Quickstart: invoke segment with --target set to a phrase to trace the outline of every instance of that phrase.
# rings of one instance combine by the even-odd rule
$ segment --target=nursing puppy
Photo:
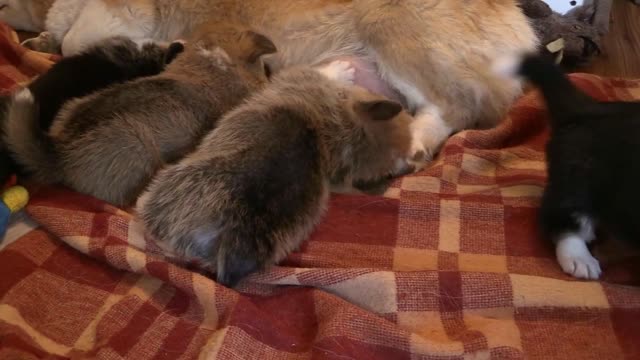
[[[232,19],[248,24],[273,40],[279,51],[267,60],[273,72],[294,65],[316,65],[342,59],[352,61],[356,70],[356,83],[382,95],[401,100],[410,112],[416,115],[412,125],[414,137],[412,156],[419,160],[430,160],[449,136],[457,131],[474,127],[492,127],[502,119],[513,100],[521,93],[520,83],[516,81],[505,82],[497,78],[490,70],[491,61],[502,53],[533,52],[537,49],[537,37],[515,0],[437,1],[413,0],[244,0],[138,0],[132,1],[82,0],[57,0],[47,18],[47,27],[62,44],[63,53],[73,53],[106,34],[123,34],[141,42],[149,38],[164,41],[182,37],[200,23]],[[67,20],[57,8],[60,1],[78,2],[79,12],[76,21],[69,25]]]
[[[548,182],[542,200],[540,215],[542,234],[555,243],[557,260],[565,272],[578,278],[597,279],[601,273],[599,262],[591,254],[586,245],[596,239],[595,231],[598,227],[612,238],[626,244],[630,248],[640,249],[640,226],[637,215],[637,205],[640,201],[640,163],[636,160],[640,151],[640,102],[598,102],[576,88],[554,64],[543,58],[532,55],[507,59],[496,68],[508,76],[519,75],[531,80],[541,91],[547,105],[550,117],[551,136],[547,146]]]
[[[64,103],[72,99],[82,97],[113,84],[120,83],[140,77],[158,74],[183,50],[183,45],[178,42],[165,46],[148,43],[140,46],[125,37],[113,37],[100,42],[77,55],[66,57],[55,64],[45,73],[33,80],[27,87],[37,106],[37,128],[44,132],[48,131],[54,118]],[[19,142],[25,139],[7,139],[4,135],[6,126],[16,126],[6,124],[6,116],[10,110],[11,103],[10,96],[4,98],[6,103],[2,111],[2,123],[0,127],[0,132],[3,136],[0,148],[0,158],[6,161],[0,161],[0,184],[5,183],[8,176],[21,170],[12,158],[5,144]],[[23,121],[15,118],[13,120]]]
[[[269,39],[245,28],[232,25],[217,24],[204,27],[185,47],[185,51],[170,64],[163,73],[113,86],[89,96],[71,101],[64,106],[56,118],[47,137],[34,130],[34,98],[28,90],[20,91],[14,98],[7,135],[17,160],[31,172],[37,181],[62,183],[73,189],[120,206],[130,205],[159,168],[175,161],[192,151],[202,136],[215,126],[217,119],[237,105],[250,93],[260,88],[267,79],[261,59],[262,55],[274,52],[275,48]]]
[[[121,83],[141,77],[157,75],[185,49],[182,42],[174,42],[167,46],[149,43],[140,46],[129,39],[124,37],[114,37],[100,42],[78,55],[63,58],[48,71],[31,82],[28,87],[38,105],[40,129],[48,130],[55,116],[65,102],[71,99],[85,96],[114,84]]]
[[[183,257],[198,260],[206,269],[216,273],[217,281],[231,287],[248,274],[278,262],[300,245],[318,222],[325,210],[331,185],[341,185],[345,180],[369,182],[411,170],[404,161],[409,150],[410,136],[410,116],[402,111],[401,105],[347,84],[353,77],[353,70],[343,62],[334,62],[318,71],[307,68],[292,68],[276,75],[269,86],[220,120],[218,127],[205,137],[197,150],[176,164],[161,171],[138,201],[137,212],[149,233],[166,248]]]

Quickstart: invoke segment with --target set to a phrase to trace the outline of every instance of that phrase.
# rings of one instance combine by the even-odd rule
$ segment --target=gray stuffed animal
[[[530,18],[533,26],[540,39],[542,52],[554,57],[558,63],[568,67],[579,65],[587,62],[595,55],[600,53],[601,41],[601,36],[608,31],[609,17],[612,0],[585,0],[583,4],[574,8],[564,15],[555,12],[543,0],[518,0],[526,16]]]

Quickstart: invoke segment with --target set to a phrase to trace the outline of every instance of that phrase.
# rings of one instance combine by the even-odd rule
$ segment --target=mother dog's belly
[[[383,96],[401,103],[406,109],[406,101],[403,95],[390,86],[379,74],[375,62],[355,56],[338,56],[327,59],[319,64],[319,66],[324,65],[337,60],[350,62],[355,70],[354,77],[354,84],[364,88],[373,93]]]

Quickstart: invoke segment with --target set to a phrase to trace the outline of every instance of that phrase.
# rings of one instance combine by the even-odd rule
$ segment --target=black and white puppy
[[[505,59],[497,64],[496,70],[508,76],[524,76],[540,89],[547,105],[550,117],[551,135],[547,145],[548,183],[545,189],[540,211],[541,234],[555,242],[557,260],[565,272],[578,278],[597,279],[601,274],[600,264],[586,246],[595,239],[595,228],[601,230],[615,239],[636,247],[640,247],[640,223],[636,205],[640,203],[640,162],[637,157],[640,153],[640,102],[598,102],[575,87],[557,66],[545,59],[532,55],[528,56]]]
[[[38,105],[38,122],[40,129],[44,132],[48,131],[56,115],[64,103],[72,99],[82,97],[114,84],[128,81],[140,77],[158,74],[184,49],[183,44],[179,42],[174,42],[167,46],[150,43],[140,46],[125,37],[114,37],[103,41],[77,55],[64,58],[52,66],[51,69],[31,82],[28,87],[35,101]],[[11,106],[10,97],[4,97],[1,104],[2,120],[0,130],[3,140],[0,145],[0,184],[4,183],[12,173],[21,172],[19,168],[6,148],[5,130],[6,122],[6,114]]]

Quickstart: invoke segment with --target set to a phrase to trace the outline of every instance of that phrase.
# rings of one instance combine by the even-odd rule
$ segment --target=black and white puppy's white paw
[[[602,272],[598,260],[592,256],[586,244],[585,239],[576,234],[568,234],[558,241],[556,248],[556,254],[557,260],[564,272],[578,278],[591,280],[595,280],[599,278]]]

